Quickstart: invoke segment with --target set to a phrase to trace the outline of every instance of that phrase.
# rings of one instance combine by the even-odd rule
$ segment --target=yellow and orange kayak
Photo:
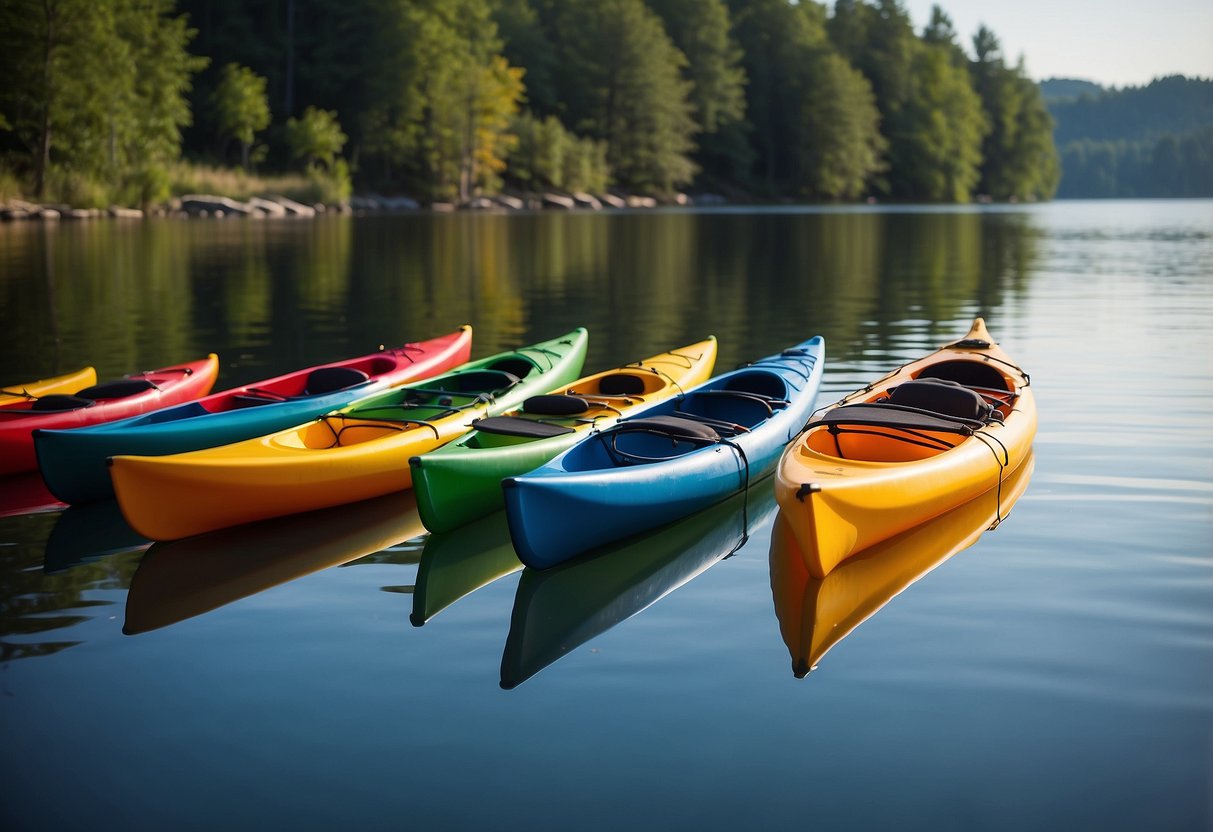
[[[784,515],[778,515],[772,530],[770,568],[774,606],[782,637],[790,652],[794,676],[802,678],[815,668],[826,653],[903,591],[955,555],[973,544],[988,530],[1001,523],[1028,487],[1035,460],[1030,457],[1001,485],[933,519],[856,554],[822,579],[809,576],[803,555]]]
[[[0,390],[0,408],[20,401],[39,398],[46,395],[59,394],[70,394],[95,384],[97,379],[94,367],[88,366],[67,374],[25,383],[6,384]]]
[[[997,486],[1019,468],[1029,454],[1038,418],[1029,378],[993,340],[979,317],[964,338],[903,366],[826,409],[785,451],[778,466],[776,497],[813,577],[823,577],[854,553],[940,515]]]
[[[151,540],[172,540],[240,524],[364,500],[411,487],[409,459],[453,440],[470,429],[474,420],[513,408],[529,397],[565,385],[580,374],[589,340],[585,329],[580,328],[558,338],[474,361],[451,372],[370,396],[306,424],[242,442],[192,452],[154,457],[117,456],[110,459],[110,472],[119,506],[132,529]]]

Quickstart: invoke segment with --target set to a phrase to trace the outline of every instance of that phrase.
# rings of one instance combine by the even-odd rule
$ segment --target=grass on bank
[[[19,199],[44,204],[60,204],[80,208],[105,208],[112,205],[148,208],[161,207],[174,198],[189,194],[203,194],[223,196],[242,201],[254,196],[277,194],[308,205],[319,203],[334,205],[348,202],[352,191],[348,169],[342,159],[330,170],[316,168],[304,173],[256,175],[237,168],[227,168],[181,161],[138,178],[129,178],[115,185],[62,168],[53,168],[48,175],[44,194],[39,199],[33,196],[33,182],[0,165],[0,201]]]

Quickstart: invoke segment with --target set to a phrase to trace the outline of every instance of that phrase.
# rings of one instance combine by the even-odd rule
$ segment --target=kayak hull
[[[117,398],[98,397],[93,405],[60,410],[37,410],[28,400],[0,408],[0,475],[37,470],[37,463],[32,432],[43,429],[73,429],[127,418],[196,399],[211,391],[218,373],[218,357],[211,353],[207,358],[128,376],[118,382],[149,382],[147,389]],[[84,393],[91,387],[75,393]]]
[[[69,431],[36,431],[34,441],[39,468],[50,491],[63,502],[76,503],[113,497],[113,488],[106,459],[120,455],[157,456],[189,452],[247,440],[301,424],[379,390],[431,376],[467,361],[471,347],[471,327],[464,327],[457,331],[431,340],[355,358],[309,368],[213,394],[194,401],[128,419]],[[368,375],[366,382],[319,395],[305,395],[308,376],[332,368],[354,369]],[[287,397],[283,400],[242,407],[241,401],[266,397],[271,394]]]
[[[5,385],[0,391],[0,409],[32,398],[53,394],[71,394],[96,383],[96,370],[90,366],[59,376],[23,383]]]
[[[575,381],[561,391],[565,395],[585,397],[590,406],[586,412],[566,419],[537,418],[545,424],[559,423],[570,427],[572,432],[542,438],[506,437],[475,430],[435,451],[411,459],[413,482],[422,521],[431,532],[448,532],[504,507],[501,480],[536,469],[585,437],[591,431],[607,428],[625,414],[661,401],[710,377],[718,347],[715,337],[682,348]],[[614,390],[622,378],[646,384],[641,393],[623,396],[600,395],[601,389]],[[522,410],[504,414],[520,419],[528,417]]]
[[[786,517],[780,513],[772,530],[770,557],[771,584],[775,610],[782,635],[791,655],[793,674],[801,679],[817,666],[826,653],[908,587],[958,553],[975,543],[987,530],[995,528],[1005,519],[1027,488],[1035,464],[1031,455],[1001,487],[991,490],[931,520],[857,553],[823,578],[810,577],[803,557]]]
[[[561,338],[471,362],[459,370],[369,396],[310,423],[246,441],[188,453],[155,457],[115,456],[110,463],[116,497],[126,519],[137,532],[153,540],[172,540],[244,523],[350,503],[410,488],[409,457],[434,449],[466,433],[473,420],[511,407],[530,396],[564,384],[579,373],[587,346],[587,333],[581,328]],[[526,365],[526,375],[495,397],[476,392],[456,392],[464,382],[505,363],[518,368],[517,361]],[[404,422],[402,414],[423,422]]]
[[[1029,454],[1036,427],[1036,405],[1027,377],[993,341],[980,318],[965,338],[897,370],[838,403],[823,415],[823,422],[840,406],[877,402],[899,385],[961,368],[979,368],[990,389],[1001,383],[1010,402],[1001,409],[1003,423],[991,422],[965,437],[949,439],[955,446],[944,450],[925,450],[881,428],[846,450],[820,425],[811,428],[785,451],[778,468],[776,494],[813,576],[822,578],[849,556],[940,515],[999,485],[1017,470]]]
[[[672,416],[698,409],[717,394],[750,384],[783,391],[784,406],[770,409],[748,430],[723,441],[688,450],[661,437],[639,437],[657,453],[668,444],[673,456],[641,464],[618,464],[610,451],[633,429],[626,419],[609,430],[596,433],[538,469],[502,482],[513,545],[525,566],[546,569],[594,549],[665,524],[728,498],[769,473],[784,447],[801,428],[811,410],[821,379],[825,343],[819,336],[785,352],[715,378],[679,396],[633,414],[635,421]]]

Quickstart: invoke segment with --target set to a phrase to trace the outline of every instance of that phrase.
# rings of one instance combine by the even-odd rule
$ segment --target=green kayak
[[[526,473],[547,462],[592,432],[612,425],[624,414],[665,400],[705,381],[712,373],[717,350],[716,338],[711,338],[634,363],[586,377],[553,391],[554,395],[533,396],[517,409],[473,422],[472,431],[438,449],[410,459],[412,482],[422,523],[432,532],[448,532],[504,507],[501,479]]]

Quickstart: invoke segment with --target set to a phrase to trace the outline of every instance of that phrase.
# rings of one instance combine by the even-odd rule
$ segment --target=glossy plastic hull
[[[777,509],[769,478],[746,494],[737,494],[722,503],[639,538],[610,548],[597,557],[578,560],[544,571],[526,570],[519,581],[501,666],[501,686],[510,690],[586,642],[644,610],[742,548],[754,531],[768,522]]]
[[[313,422],[259,438],[190,453],[155,457],[118,456],[111,459],[111,475],[122,512],[135,531],[154,540],[171,540],[239,524],[367,499],[411,487],[408,458],[440,446],[466,432],[474,419],[509,409],[528,397],[561,386],[578,375],[585,356],[587,336],[583,328],[557,339],[472,362],[457,371],[370,396]],[[493,366],[521,361],[529,368],[518,382],[493,399],[457,390],[463,378],[474,378]],[[426,424],[404,423],[400,418],[424,419]]]
[[[503,481],[511,537],[521,561],[532,568],[545,569],[602,546],[657,527],[718,502],[742,490],[769,473],[786,444],[798,433],[811,411],[821,379],[825,344],[819,336],[786,352],[795,354],[771,356],[744,368],[717,377],[686,393],[632,415],[635,420],[678,414],[702,398],[730,388],[740,380],[760,377],[781,387],[787,404],[726,443],[699,447],[670,458],[644,464],[618,465],[606,449],[628,423],[593,435],[535,471]]]
[[[1031,455],[1000,488],[995,488],[935,518],[854,555],[822,579],[810,576],[795,536],[786,518],[780,513],[773,528],[770,555],[771,583],[775,610],[783,638],[791,656],[793,672],[799,679],[815,668],[824,655],[901,592],[959,552],[974,544],[984,532],[1003,521],[1027,488],[1035,464]]]
[[[33,436],[39,467],[49,489],[63,502],[77,503],[114,496],[107,458],[120,455],[158,456],[195,451],[250,439],[301,424],[379,390],[432,376],[466,362],[471,350],[471,327],[464,327],[457,331],[428,341],[303,370],[216,393],[188,403],[125,420],[69,431],[39,431]],[[307,378],[314,371],[333,367],[352,368],[368,373],[369,380],[356,386],[319,395],[304,395]],[[284,396],[288,399],[243,408],[235,404],[240,398],[268,393]]]
[[[85,367],[70,373],[30,382],[7,384],[0,388],[0,408],[45,395],[56,394],[71,394],[96,383],[96,373],[94,367]]]
[[[0,475],[36,470],[37,464],[33,442],[34,430],[79,428],[127,418],[195,399],[208,393],[214,385],[218,372],[218,357],[212,354],[204,359],[132,375],[128,379],[145,379],[153,383],[154,387],[122,398],[100,399],[94,405],[70,410],[44,411],[31,410],[29,401],[22,401],[0,408]]]
[[[578,379],[560,392],[583,397],[592,404],[587,412],[563,420],[543,416],[543,421],[573,428],[573,432],[539,439],[502,437],[475,430],[439,449],[411,460],[414,487],[423,524],[432,532],[445,532],[504,508],[501,480],[536,469],[585,437],[591,431],[607,428],[621,417],[664,400],[681,391],[700,384],[710,377],[717,351],[716,338],[709,339],[609,371]],[[603,382],[611,390],[610,379],[623,376],[643,380],[646,386],[643,393],[624,396],[602,396]],[[527,418],[520,410],[505,415]]]
[[[830,441],[823,437],[824,427],[810,429],[786,450],[778,467],[776,495],[803,552],[810,574],[822,578],[850,555],[942,514],[993,488],[1012,474],[1028,455],[1036,429],[1036,405],[1027,377],[993,341],[980,318],[964,339],[906,365],[841,401],[839,405],[874,401],[891,388],[922,375],[927,369],[945,362],[974,363],[1000,375],[1011,393],[1018,393],[1002,424],[993,423],[958,441],[954,448],[918,459],[855,459],[853,454],[826,453]],[[988,346],[961,346],[981,342]],[[889,442],[892,451],[899,443]]]

